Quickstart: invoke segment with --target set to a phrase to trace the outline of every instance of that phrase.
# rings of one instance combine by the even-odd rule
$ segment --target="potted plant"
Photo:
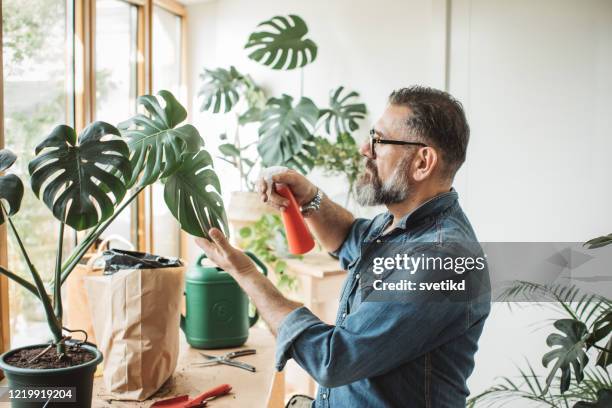
[[[542,358],[542,365],[550,369],[548,376],[543,380],[537,375],[532,365],[527,361],[527,368],[519,369],[519,380],[503,377],[500,383],[491,387],[468,401],[468,407],[489,406],[504,406],[512,399],[536,402],[544,406],[556,408],[604,408],[612,406],[612,376],[608,368],[612,363],[612,300],[602,295],[587,293],[574,285],[562,283],[550,284],[541,284],[524,281],[516,281],[499,296],[501,301],[517,300],[536,301],[547,300],[566,316],[553,322],[555,331],[548,335],[546,342],[551,349]],[[612,244],[612,234],[587,241],[585,244],[590,250]],[[595,365],[589,364],[590,357],[595,357]]]
[[[212,226],[222,228],[227,234],[227,224],[220,192],[220,184],[208,152],[202,149],[203,142],[196,128],[188,124],[182,124],[188,114],[170,92],[162,91],[158,94],[164,102],[163,106],[155,96],[145,95],[138,99],[148,114],[138,114],[119,125],[121,132],[113,125],[103,122],[93,122],[78,135],[70,126],[58,125],[35,149],[36,157],[28,164],[32,192],[51,210],[59,225],[57,253],[50,294],[11,219],[19,210],[25,186],[16,174],[0,175],[0,224],[7,222],[31,274],[31,282],[0,265],[0,272],[35,295],[43,305],[52,339],[51,343],[34,345],[11,350],[0,356],[0,367],[6,375],[11,388],[30,387],[70,387],[76,401],[72,406],[90,407],[94,369],[102,360],[102,355],[93,344],[71,339],[70,334],[80,328],[64,328],[61,287],[81,258],[119,214],[149,185],[159,180],[164,181],[164,197],[166,204],[184,231],[199,237],[207,237],[207,232]],[[88,230],[87,235],[66,260],[62,259],[63,236],[67,227],[79,231]],[[10,151],[4,148],[0,153],[0,172],[7,170],[18,158]],[[13,400],[13,407],[41,406],[40,404]]]
[[[200,110],[218,114],[233,114],[235,130],[232,142],[223,134],[224,143],[220,145],[220,158],[238,169],[241,181],[241,192],[232,193],[229,210],[229,218],[236,230],[248,226],[260,219],[263,214],[271,212],[268,208],[262,205],[254,189],[254,179],[257,175],[257,168],[279,165],[295,169],[306,175],[316,164],[318,140],[316,136],[323,125],[328,137],[351,133],[359,129],[358,121],[364,119],[366,114],[366,104],[355,102],[359,95],[355,92],[345,92],[342,86],[332,90],[328,108],[319,109],[311,99],[300,94],[299,101],[289,94],[283,94],[279,97],[268,97],[249,75],[242,74],[232,65],[228,68],[205,69],[201,76],[203,83],[199,93],[203,101]],[[304,67],[316,60],[318,47],[314,41],[306,37],[309,29],[303,19],[296,15],[276,16],[259,24],[261,31],[252,32],[244,48],[250,50],[249,58],[275,70],[291,70]],[[240,130],[249,124],[256,124],[258,128],[256,140],[245,144]],[[303,90],[303,74],[299,88]]]

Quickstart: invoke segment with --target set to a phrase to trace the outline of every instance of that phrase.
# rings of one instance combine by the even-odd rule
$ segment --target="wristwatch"
[[[314,197],[308,203],[304,204],[301,208],[301,212],[304,216],[308,216],[315,212],[319,210],[323,197],[323,192],[319,189],[317,189],[317,191]]]

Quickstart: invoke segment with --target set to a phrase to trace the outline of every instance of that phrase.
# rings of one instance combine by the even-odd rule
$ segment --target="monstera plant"
[[[547,336],[546,345],[551,348],[542,358],[542,365],[550,371],[543,380],[535,372],[531,364],[527,363],[527,369],[519,369],[519,380],[503,378],[501,383],[490,388],[470,400],[469,407],[484,405],[489,406],[504,406],[510,399],[522,399],[538,402],[543,406],[553,407],[594,408],[604,408],[612,406],[612,377],[609,368],[612,363],[612,300],[599,294],[588,293],[574,285],[565,283],[541,284],[524,281],[516,281],[502,293],[499,300],[504,301],[516,300],[523,301],[547,301],[567,316],[553,322],[554,331]],[[612,234],[585,242],[586,247],[594,249],[612,244]],[[589,364],[593,357],[596,364]]]
[[[160,91],[157,97],[148,94],[138,99],[147,114],[138,114],[117,127],[104,122],[93,122],[78,135],[70,126],[58,125],[35,149],[36,157],[28,164],[32,192],[44,202],[59,223],[59,230],[54,279],[49,293],[34,262],[29,256],[20,234],[11,220],[18,212],[24,189],[21,179],[15,174],[0,175],[0,224],[7,222],[30,272],[31,280],[25,279],[0,265],[0,272],[26,289],[39,299],[43,306],[59,360],[67,358],[62,309],[61,286],[90,247],[123,210],[149,185],[159,180],[163,180],[165,202],[183,230],[195,236],[207,237],[207,231],[212,227],[222,228],[227,234],[227,223],[220,193],[220,183],[214,170],[211,155],[202,148],[202,139],[196,128],[188,124],[182,124],[187,115],[186,111],[169,91]],[[65,227],[80,231],[87,231],[87,235],[67,259],[62,259]],[[0,149],[0,172],[8,170],[17,158],[11,151]]]
[[[334,134],[337,138],[342,134],[350,134],[358,130],[360,121],[365,118],[367,111],[365,104],[356,101],[360,95],[356,92],[346,92],[342,85],[330,91],[329,107],[319,109],[311,99],[301,94],[297,97],[287,94],[267,98],[261,87],[257,86],[249,75],[241,74],[235,66],[228,68],[205,69],[201,75],[202,86],[199,94],[202,98],[201,110],[217,114],[234,113],[236,118],[236,131],[233,142],[229,142],[226,134],[221,135],[224,142],[220,147],[221,159],[233,165],[239,170],[243,186],[252,191],[254,187],[252,176],[254,167],[279,165],[286,166],[305,174],[316,165],[318,140],[322,137],[333,140]],[[317,60],[318,45],[308,37],[309,31],[304,19],[296,15],[276,16],[257,25],[257,30],[250,35],[244,48],[250,51],[249,58],[275,70],[288,70],[301,69]],[[240,138],[240,127],[252,123],[258,123],[257,142],[245,145]],[[303,77],[300,89],[303,89]]]

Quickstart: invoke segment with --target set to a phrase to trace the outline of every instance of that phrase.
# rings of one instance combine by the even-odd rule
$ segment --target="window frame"
[[[66,4],[72,3],[72,15],[68,17],[68,22],[72,22],[73,54],[72,61],[67,61],[66,70],[73,70],[73,93],[67,99],[67,105],[72,96],[74,103],[74,128],[78,132],[94,120],[95,110],[95,22],[96,0],[74,0]],[[185,97],[189,96],[186,91],[187,65],[186,29],[187,13],[185,6],[176,0],[119,0],[138,7],[137,14],[138,18],[137,39],[138,54],[137,67],[137,95],[150,94],[152,91],[152,41],[153,37],[152,28],[154,6],[160,7],[176,15],[181,18],[181,79],[180,88]],[[145,188],[145,193],[138,196],[135,205],[131,207],[132,226],[131,237],[139,251],[150,251],[153,246],[153,224],[152,187]],[[0,354],[10,348],[9,304],[8,279],[0,274]],[[3,56],[0,52],[0,149],[4,147],[4,131],[3,90],[4,81],[3,70]],[[6,225],[1,225],[0,230],[0,264],[8,265],[8,237]],[[179,248],[183,256],[184,234],[181,230]],[[2,10],[0,6],[0,44],[2,44]],[[4,376],[0,370],[0,380]],[[189,112],[189,97],[187,100]],[[81,237],[77,234],[77,240]]]

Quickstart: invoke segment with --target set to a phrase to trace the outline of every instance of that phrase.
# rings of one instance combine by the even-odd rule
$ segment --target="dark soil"
[[[43,351],[47,346],[20,350],[5,358],[6,363],[19,368],[40,369],[49,369],[71,367],[85,363],[94,359],[95,355],[85,349],[73,346],[67,346],[65,355],[59,360],[55,346],[31,363],[27,363]]]

